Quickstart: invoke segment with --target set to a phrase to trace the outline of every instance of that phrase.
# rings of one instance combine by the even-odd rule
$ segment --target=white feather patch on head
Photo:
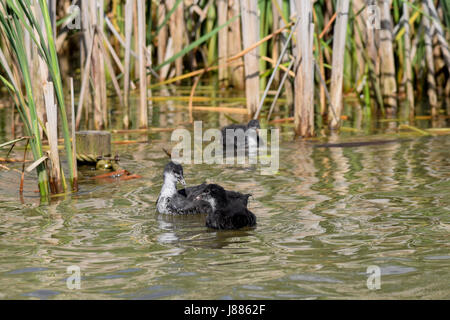
[[[171,197],[178,192],[176,188],[177,184],[177,179],[174,174],[170,173],[165,173],[164,176],[164,180],[163,185],[161,189],[160,196],[162,198],[167,197]]]

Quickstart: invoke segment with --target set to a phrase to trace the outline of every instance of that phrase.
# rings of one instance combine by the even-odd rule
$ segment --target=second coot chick
[[[203,183],[203,184],[182,189],[178,190],[179,194],[185,197],[189,200],[193,200],[200,195],[208,188],[209,184]],[[252,194],[244,194],[239,192],[226,190],[225,189],[226,197],[232,201],[236,201],[240,202],[243,206],[247,207],[248,203],[248,200],[251,195]]]
[[[256,216],[250,211],[238,200],[228,197],[225,189],[218,185],[214,184],[210,184],[204,189],[200,195],[196,197],[196,201],[202,201],[210,203],[211,208],[208,213],[206,220],[206,226],[210,228],[224,230],[240,229],[246,227],[252,227],[256,226]]]
[[[261,143],[261,139],[259,136],[260,124],[258,120],[252,120],[247,124],[234,124],[221,128],[222,136],[222,140],[224,151],[228,149],[232,149],[236,150],[240,147],[239,143],[245,143],[241,146],[247,150],[249,147],[253,147],[258,148]],[[238,142],[239,132],[245,134],[245,140],[241,142]]]

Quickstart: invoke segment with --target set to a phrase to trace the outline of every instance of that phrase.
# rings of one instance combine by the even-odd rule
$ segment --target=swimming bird
[[[260,125],[259,120],[252,120],[247,124],[234,124],[221,128],[223,147],[224,151],[231,148],[235,151],[241,148],[245,148],[246,150],[250,147],[258,148],[263,140],[259,136]]]
[[[238,199],[229,198],[224,188],[216,184],[209,184],[194,200],[199,201],[208,202],[211,208],[208,210],[208,214],[206,220],[206,226],[210,228],[224,230],[240,229],[246,227],[252,227],[256,226],[256,216],[245,206]]]
[[[196,186],[187,187],[183,189],[177,190],[177,185],[179,181],[183,186],[187,186],[184,177],[183,167],[181,165],[171,161],[165,166],[163,176],[163,184],[158,198],[156,204],[157,212],[164,214],[187,214],[208,213],[209,204],[202,201],[196,200],[195,198],[204,191],[208,184],[204,183],[200,185]],[[225,191],[229,198],[239,202],[246,207],[248,202],[248,198],[252,195],[231,191]]]
[[[207,187],[208,189],[209,184],[205,183],[200,184],[202,185],[187,187],[184,189],[178,190],[178,193],[183,196],[190,200],[195,200]],[[226,196],[231,200],[240,202],[243,206],[247,207],[249,197],[253,195],[249,194],[244,194],[239,192],[227,190],[225,190]]]
[[[158,198],[156,204],[157,211],[162,214],[181,214],[198,213],[200,209],[204,211],[203,204],[198,201],[197,206],[193,206],[191,200],[187,199],[187,197],[178,193],[177,186],[178,181],[185,187],[186,183],[184,178],[183,169],[181,165],[171,161],[165,166],[163,174],[163,184]]]

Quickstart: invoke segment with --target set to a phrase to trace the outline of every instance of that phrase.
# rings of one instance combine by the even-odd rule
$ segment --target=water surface
[[[0,299],[331,299],[364,298],[373,299],[450,298],[450,255],[449,244],[450,218],[450,140],[447,136],[431,137],[412,137],[408,140],[389,144],[347,148],[315,148],[310,142],[292,141],[290,134],[283,134],[280,146],[280,169],[277,175],[261,176],[258,166],[185,165],[185,173],[188,184],[197,184],[206,181],[219,183],[227,188],[253,194],[249,207],[257,215],[258,225],[254,230],[216,232],[205,227],[205,216],[166,217],[156,213],[155,204],[162,181],[161,172],[167,160],[161,150],[170,140],[170,133],[161,133],[148,136],[114,136],[114,140],[151,139],[149,144],[117,145],[113,148],[121,157],[121,165],[131,172],[142,175],[143,179],[121,182],[92,181],[87,177],[99,173],[82,170],[81,192],[40,206],[34,176],[27,177],[25,194],[22,200],[18,195],[18,173],[0,171]],[[155,107],[153,114],[154,126],[174,126],[186,121],[186,114],[167,113],[178,110],[175,106]],[[66,268],[73,265],[81,267],[81,290],[69,290],[66,285]],[[381,269],[381,290],[367,289],[367,268],[373,264]],[[217,127],[229,122],[222,114],[197,115],[204,119],[207,127]]]

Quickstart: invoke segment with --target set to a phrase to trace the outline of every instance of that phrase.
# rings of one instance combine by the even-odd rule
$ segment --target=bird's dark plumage
[[[255,147],[259,147],[262,142],[261,138],[259,136],[258,132],[260,129],[260,124],[258,120],[252,120],[247,124],[232,124],[222,128],[221,130],[222,136],[222,142],[224,151],[231,149],[234,151],[245,148],[247,151],[252,140],[254,141]]]
[[[256,216],[246,208],[248,207],[242,203],[239,198],[228,197],[226,191],[220,185],[210,184],[204,189],[200,195],[196,197],[197,200],[209,202],[211,206],[211,209],[208,213],[206,220],[206,226],[210,228],[225,230],[238,229],[246,227],[252,227],[256,226]]]
[[[203,192],[208,186],[208,184],[204,183],[203,184],[182,189],[178,190],[178,193],[183,196],[190,200],[193,200]],[[235,200],[240,202],[243,206],[247,207],[248,203],[248,200],[251,195],[252,194],[244,194],[239,192],[233,191],[225,190],[226,194],[229,199],[234,201]]]
[[[206,223],[207,227],[218,229],[239,229],[245,227],[252,227],[256,225],[256,217],[247,209],[248,199],[251,194],[244,194],[233,191],[228,191],[218,185],[204,183],[200,185],[177,190],[177,183],[180,182],[185,185],[182,166],[173,162],[169,162],[165,167],[164,172],[164,181],[156,205],[158,212],[164,214],[182,215],[203,213],[207,214]]]

